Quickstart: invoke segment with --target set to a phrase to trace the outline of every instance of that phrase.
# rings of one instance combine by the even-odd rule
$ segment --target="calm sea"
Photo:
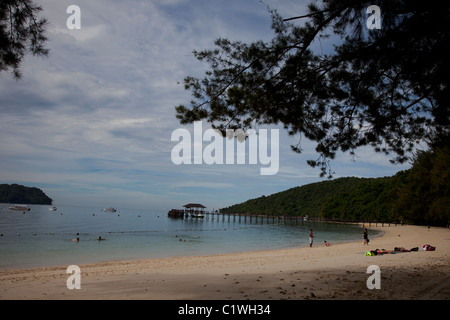
[[[200,219],[191,218],[179,219],[172,219],[167,216],[167,212],[117,208],[117,212],[104,212],[102,208],[78,207],[58,207],[56,211],[50,211],[47,205],[30,205],[31,210],[25,212],[9,210],[9,204],[0,204],[0,269],[25,268],[34,267],[78,264],[115,260],[140,259],[175,256],[199,255],[307,246],[309,229],[313,229],[315,234],[314,245],[323,246],[324,240],[332,243],[358,240],[362,240],[361,227],[350,225],[322,223],[287,221],[252,217],[251,222],[249,217],[217,216]],[[99,235],[105,240],[99,241]],[[79,242],[73,242],[78,236]]]

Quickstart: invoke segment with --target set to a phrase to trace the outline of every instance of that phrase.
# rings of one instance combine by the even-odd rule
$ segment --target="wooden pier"
[[[293,221],[303,224],[304,221],[315,221],[315,219],[310,220],[310,218],[300,217],[277,215],[252,214],[232,213],[221,213],[217,211],[210,211],[182,210],[172,209],[169,213],[169,217],[174,218],[197,218],[200,216],[204,219],[219,219],[236,222],[248,222],[258,221],[262,223],[267,222],[265,223],[285,222],[285,223]]]
[[[382,227],[400,224],[403,225],[402,221],[391,221],[353,220],[329,219],[317,217],[284,215],[239,213],[222,213],[218,211],[208,211],[204,210],[206,207],[200,204],[191,204],[184,205],[185,209],[172,209],[169,213],[169,217],[174,218],[192,218],[213,219],[215,218],[235,222],[259,221],[262,225],[266,220],[266,223],[293,223],[304,225],[306,223],[325,222],[343,224],[361,224],[362,226],[369,227],[373,226],[377,227],[379,223]]]

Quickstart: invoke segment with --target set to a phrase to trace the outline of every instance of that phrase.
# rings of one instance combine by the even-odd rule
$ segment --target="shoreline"
[[[271,241],[269,236],[259,241],[257,237],[253,237],[252,243],[248,244],[244,241],[231,245],[226,240],[216,244],[209,242],[208,246],[201,243],[197,246],[187,244],[187,250],[182,249],[185,245],[174,242],[168,246],[168,250],[160,250],[158,245],[154,244],[152,250],[147,250],[146,245],[138,245],[138,250],[126,250],[127,241],[115,244],[118,246],[110,245],[111,241],[105,241],[105,248],[96,246],[97,238],[94,234],[102,234],[106,236],[105,240],[111,240],[108,233],[124,233],[124,231],[108,232],[94,232],[88,237],[83,233],[81,239],[82,246],[75,246],[73,251],[69,247],[75,237],[75,233],[60,233],[59,241],[65,243],[66,248],[60,250],[60,254],[42,252],[38,255],[34,252],[16,253],[10,260],[7,252],[0,264],[0,271],[10,271],[24,269],[35,269],[49,267],[60,267],[74,264],[81,265],[92,264],[100,262],[165,258],[180,256],[190,256],[235,253],[268,250],[278,250],[308,246],[307,233],[310,227],[315,228],[316,223],[299,227],[300,233],[296,235],[294,240],[290,239],[286,241]],[[339,239],[339,231],[336,238],[322,234],[319,230],[313,229],[318,232],[315,241],[327,240],[336,243],[340,242],[344,243],[355,241],[361,237],[363,223],[338,223],[353,229],[353,233],[350,237],[344,235],[344,239]],[[185,239],[185,242],[190,242],[202,237],[201,231],[209,231],[200,229],[195,236],[188,233],[184,234],[182,229],[174,229],[173,232],[167,231],[161,234],[167,233],[164,241]],[[318,222],[319,226],[329,224],[329,222]],[[302,229],[307,235],[302,236]],[[205,237],[201,242],[208,242]],[[132,234],[137,231],[127,231]],[[39,235],[46,235],[46,232]],[[116,237],[113,241],[118,241]],[[42,242],[40,246],[44,248]],[[150,232],[146,230],[141,232]]]
[[[210,256],[216,256],[251,253],[266,252],[304,248],[309,247],[308,242],[300,245],[282,247],[270,249],[256,249],[248,250],[242,249],[235,251],[212,253],[203,253],[205,254],[194,253],[183,255],[174,255],[160,256],[145,258],[124,258],[90,261],[83,262],[78,265],[85,265],[85,266],[98,264],[122,262],[145,261],[149,261],[159,259],[184,258]],[[31,266],[0,267],[0,274],[3,272],[15,272],[57,268],[58,269],[65,268],[70,264],[64,264],[59,263],[55,264],[51,264]],[[384,236],[384,231],[380,230],[375,227],[365,227],[369,230],[376,231],[378,234],[370,239],[378,238]],[[359,242],[355,240],[343,240],[338,242],[334,242],[334,245]],[[359,225],[363,228],[364,224],[362,223],[350,223],[352,224]],[[322,246],[323,244],[318,245],[316,242],[315,246]]]
[[[68,290],[66,283],[70,275],[66,272],[67,266],[58,266],[27,269],[0,270],[0,300],[27,299],[137,299],[160,300],[189,299],[197,300],[252,299],[272,300],[293,299],[450,299],[450,229],[433,227],[429,232],[425,226],[385,226],[366,228],[383,231],[383,235],[371,239],[369,246],[363,246],[362,241],[333,244],[329,247],[319,244],[313,244],[313,248],[305,247],[196,256],[184,256],[135,260],[108,261],[81,265],[81,290]],[[369,290],[365,284],[369,276],[366,272],[369,265],[379,265],[381,272],[381,290]],[[420,247],[418,252],[365,256],[364,251],[378,249],[391,250],[395,247]],[[436,247],[436,251],[422,251],[422,244],[430,244]]]

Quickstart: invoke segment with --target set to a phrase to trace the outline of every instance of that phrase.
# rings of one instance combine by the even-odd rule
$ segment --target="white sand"
[[[68,266],[0,271],[0,299],[158,299],[162,300],[183,299],[205,300],[210,299],[399,299],[450,299],[450,230],[445,228],[432,228],[429,232],[426,227],[414,226],[386,226],[376,228],[383,231],[385,235],[371,240],[369,246],[363,246],[363,241],[339,244],[326,247],[321,243],[303,248],[190,257],[179,257],[132,261],[109,262],[81,265],[81,289],[68,290],[66,283],[69,276],[65,271]],[[366,272],[369,265],[378,265],[381,271],[381,289],[368,290],[366,283],[369,276]],[[420,251],[377,256],[364,256],[364,252],[371,249],[394,249],[394,247],[414,248],[419,247]],[[421,251],[422,244],[430,244],[436,247],[436,251]]]

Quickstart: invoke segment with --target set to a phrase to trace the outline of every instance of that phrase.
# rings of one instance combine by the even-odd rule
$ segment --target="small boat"
[[[49,207],[49,210],[52,211],[56,211],[57,210],[56,206],[52,205],[54,206]]]
[[[114,212],[118,211],[114,208],[110,207],[111,208],[107,208],[102,211],[106,212]]]
[[[30,208],[28,206],[24,205],[16,205],[12,207],[9,207],[10,210],[21,211],[30,211]]]
[[[193,218],[204,218],[204,214],[202,213],[192,213],[191,216]]]
[[[185,209],[186,215],[188,215],[192,218],[204,218],[204,213],[203,209],[207,208],[203,205],[198,203],[189,203],[183,206]]]

